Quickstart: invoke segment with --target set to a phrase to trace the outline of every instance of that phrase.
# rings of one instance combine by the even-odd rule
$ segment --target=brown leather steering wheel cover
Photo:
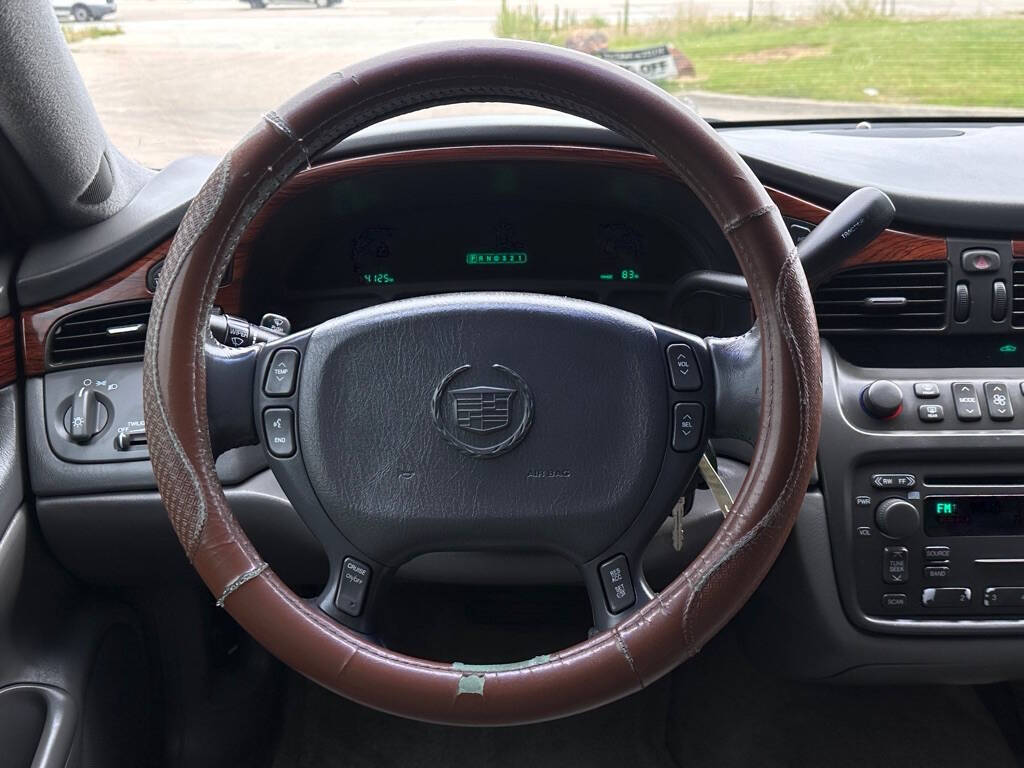
[[[514,724],[565,716],[600,705],[646,686],[696,652],[743,606],[777,556],[801,506],[816,453],[821,398],[818,335],[807,284],[781,216],[752,172],[701,119],[664,91],[596,58],[548,46],[508,41],[424,45],[380,57],[327,77],[270,114],[220,163],[191,205],[174,239],[153,305],[144,362],[144,399],[150,451],[158,485],[174,528],[196,570],[231,615],[266,648],[291,667],[328,688],[368,706],[413,718],[447,724]],[[207,424],[205,378],[206,321],[221,276],[249,222],[277,189],[320,151],[357,130],[391,116],[439,104],[486,100],[531,103],[591,119],[638,141],[678,174],[709,210],[732,245],[750,287],[764,348],[760,434],[751,466],[733,510],[702,554],[658,597],[614,629],[544,659],[501,670],[469,670],[389,652],[341,626],[290,591],[262,561],[230,511],[215,471]]]

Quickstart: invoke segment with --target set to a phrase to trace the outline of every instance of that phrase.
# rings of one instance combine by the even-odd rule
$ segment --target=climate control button
[[[899,415],[903,407],[903,397],[902,390],[895,382],[887,380],[877,380],[864,389],[861,395],[861,404],[865,411],[874,418],[884,420],[893,418]]]

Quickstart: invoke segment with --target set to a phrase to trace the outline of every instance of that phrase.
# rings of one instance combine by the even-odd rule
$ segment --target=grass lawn
[[[84,40],[95,39],[123,34],[123,30],[119,25],[115,26],[95,26],[91,25],[83,26],[64,23],[59,26],[65,39],[68,44],[76,43]]]
[[[914,103],[956,106],[1024,107],[1024,18],[956,19],[900,19],[868,16],[864,17],[822,17],[801,21],[765,20],[691,23],[681,18],[658,22],[624,35],[611,26],[603,28],[612,49],[647,44],[672,42],[694,62],[696,79],[682,82],[684,88],[757,96],[797,97],[830,100]],[[557,32],[531,11],[519,23],[510,24],[512,12],[506,10],[496,26],[499,34],[565,43],[565,28]]]

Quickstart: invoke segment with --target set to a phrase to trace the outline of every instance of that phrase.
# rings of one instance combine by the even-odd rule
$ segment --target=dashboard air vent
[[[842,271],[814,292],[814,300],[820,331],[827,332],[941,330],[946,326],[948,295],[948,265],[944,262],[919,262],[865,266]]]
[[[1016,328],[1024,328],[1024,261],[1014,261],[1013,265],[1012,280],[1012,304],[1011,325]]]
[[[107,362],[142,358],[151,305],[151,301],[136,301],[99,306],[75,312],[61,319],[50,333],[47,350],[47,361],[52,368],[86,363]]]

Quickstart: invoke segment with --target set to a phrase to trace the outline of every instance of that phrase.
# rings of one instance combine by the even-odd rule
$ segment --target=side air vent
[[[820,331],[827,332],[942,330],[946,326],[948,297],[948,265],[944,262],[921,262],[865,266],[840,272],[813,293]]]
[[[137,359],[142,357],[151,304],[149,300],[99,306],[75,312],[61,319],[50,333],[47,346],[47,362],[52,367]]]
[[[1012,280],[1012,306],[1011,325],[1016,328],[1024,328],[1024,261],[1014,261],[1013,265]]]

